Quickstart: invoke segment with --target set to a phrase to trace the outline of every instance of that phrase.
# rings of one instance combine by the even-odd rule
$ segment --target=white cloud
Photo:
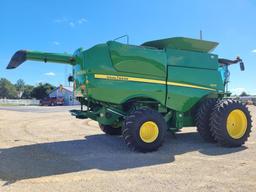
[[[44,75],[49,76],[53,76],[57,75],[53,72],[46,72],[48,73],[44,73]]]
[[[81,25],[87,22],[87,19],[86,19],[82,17],[78,19],[74,20],[72,20],[68,19],[64,17],[62,18],[53,20],[54,24],[55,23],[61,24],[62,23],[69,26],[69,27],[73,28],[78,25]]]
[[[256,53],[256,49],[255,49],[251,51],[253,52],[251,53]]]
[[[80,18],[77,22],[78,24],[82,24],[88,21],[84,18]]]
[[[57,23],[61,23],[69,21],[67,19],[63,17],[63,18],[53,20],[53,22]]]
[[[53,44],[57,46],[60,45],[60,42],[56,41],[53,41]]]
[[[70,23],[69,21],[69,26],[71,27],[75,27],[75,23],[71,21]]]

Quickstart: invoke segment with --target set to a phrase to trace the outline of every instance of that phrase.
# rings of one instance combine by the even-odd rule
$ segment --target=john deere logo
[[[107,74],[106,79],[115,80],[129,80],[129,78],[128,77],[120,76],[116,76],[108,75]]]

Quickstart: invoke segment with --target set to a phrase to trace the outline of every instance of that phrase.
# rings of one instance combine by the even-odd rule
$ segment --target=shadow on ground
[[[175,155],[177,155],[193,151],[198,151],[201,153],[208,155],[220,155],[237,152],[246,149],[245,147],[235,148],[222,148],[215,144],[204,143],[195,131],[190,133],[179,133],[175,139],[172,135],[168,135],[163,147],[156,152],[146,154],[131,152],[125,145],[121,137],[115,137],[104,135],[94,135],[88,136],[83,140],[77,140],[57,142],[37,144],[16,147],[5,149],[0,149],[0,179],[6,181],[6,185],[19,180],[34,178],[81,171],[95,169],[110,171],[121,170],[131,168],[135,168],[170,163],[175,160]]]

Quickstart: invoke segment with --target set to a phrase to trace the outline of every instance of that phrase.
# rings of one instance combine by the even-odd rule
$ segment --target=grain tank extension
[[[21,50],[15,53],[6,69],[15,68],[27,60],[68,64],[73,66],[73,75],[69,77],[69,81],[74,81],[74,94],[81,104],[81,110],[72,110],[71,113],[77,118],[83,119],[90,118],[98,122],[103,132],[110,135],[117,135],[122,134],[127,145],[133,150],[144,152],[157,150],[162,144],[167,130],[175,132],[184,127],[196,126],[199,133],[206,141],[219,143],[224,146],[234,147],[242,145],[248,138],[252,127],[251,116],[246,106],[235,100],[228,98],[230,94],[227,89],[229,78],[229,66],[240,62],[240,68],[244,71],[244,64],[239,57],[234,60],[223,59],[210,52],[219,44],[215,42],[179,37],[147,42],[139,46],[124,44],[113,41],[97,45],[87,50],[80,48],[71,55]]]

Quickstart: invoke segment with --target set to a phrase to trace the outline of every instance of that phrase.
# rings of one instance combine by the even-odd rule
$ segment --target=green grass
[[[6,104],[0,103],[0,106],[21,106],[23,105],[13,104]]]

